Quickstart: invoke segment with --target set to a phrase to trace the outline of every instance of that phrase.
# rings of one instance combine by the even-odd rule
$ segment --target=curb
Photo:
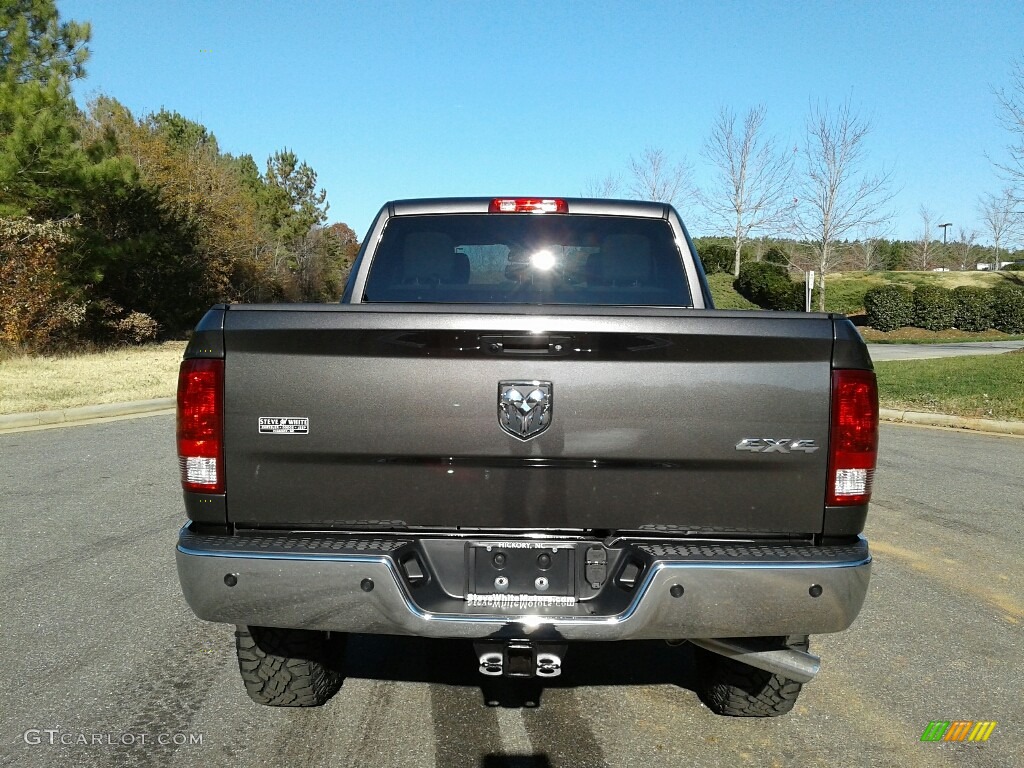
[[[945,414],[907,411],[882,408],[879,413],[881,419],[890,422],[930,426],[938,426],[998,434],[1024,436],[1024,422],[996,420],[954,416]]]
[[[176,405],[176,398],[162,398],[150,400],[79,407],[66,409],[6,415],[0,415],[0,432],[35,427],[66,425],[100,419],[136,415],[140,416],[173,409]]]

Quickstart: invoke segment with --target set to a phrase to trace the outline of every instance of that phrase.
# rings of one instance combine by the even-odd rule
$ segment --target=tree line
[[[837,271],[901,271],[948,270],[953,271],[976,270],[979,264],[991,266],[997,262],[1007,269],[1019,269],[1017,264],[1024,261],[1024,250],[1001,246],[998,251],[994,245],[982,245],[969,236],[966,240],[951,240],[944,244],[940,238],[929,241],[873,237],[856,240],[843,240],[834,244],[834,264]],[[759,237],[746,240],[741,247],[741,264],[765,261],[803,270],[805,265],[813,268],[814,253],[811,244],[790,238]],[[727,236],[706,236],[693,238],[706,271],[710,274],[734,271],[734,242]]]
[[[326,193],[317,187],[317,173],[290,148],[274,152],[261,168],[251,155],[234,156],[221,150],[214,134],[201,124],[168,109],[137,116],[112,96],[99,96],[80,111],[71,95],[71,83],[85,75],[91,29],[88,24],[61,20],[53,0],[3,0],[0,11],[0,348],[37,351],[150,340],[187,331],[206,308],[217,301],[336,301],[359,244],[353,231],[343,223],[328,224]]]

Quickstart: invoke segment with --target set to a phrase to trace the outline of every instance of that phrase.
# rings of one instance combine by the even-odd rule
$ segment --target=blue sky
[[[165,107],[205,124],[226,152],[252,154],[261,168],[272,151],[287,146],[312,165],[328,195],[330,221],[345,221],[362,237],[382,202],[401,197],[508,194],[581,195],[589,180],[625,171],[629,158],[652,146],[693,164],[698,185],[707,183],[712,170],[699,154],[720,105],[741,112],[762,101],[767,106],[769,130],[790,146],[800,142],[810,100],[850,101],[874,126],[867,142],[867,170],[893,169],[896,182],[894,236],[913,239],[920,227],[919,206],[925,205],[944,221],[982,230],[976,207],[979,194],[998,191],[1001,185],[986,156],[1001,157],[1009,137],[997,123],[992,87],[1006,84],[1011,61],[1024,54],[1024,4],[1018,0],[963,2],[702,2],[426,2],[183,2],[60,0],[61,16],[94,24],[88,76],[74,91],[81,105],[100,92],[116,97],[139,115]],[[692,222],[694,236],[712,233]]]

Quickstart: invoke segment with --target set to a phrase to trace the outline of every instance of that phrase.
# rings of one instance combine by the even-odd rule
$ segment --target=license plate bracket
[[[468,593],[476,595],[519,595],[576,597],[575,563],[576,547],[572,543],[500,541],[496,542],[471,542],[466,547],[468,583]]]

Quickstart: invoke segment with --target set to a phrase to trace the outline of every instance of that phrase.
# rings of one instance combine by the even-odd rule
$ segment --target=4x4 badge
[[[818,451],[819,447],[814,439],[801,439],[783,438],[779,439],[767,438],[745,438],[735,445],[736,450],[763,453],[780,453],[787,454],[793,452],[812,453]]]
[[[549,381],[500,381],[498,387],[498,406],[497,410],[499,425],[504,431],[521,440],[528,440],[540,434],[550,426],[552,416],[553,398],[553,384]]]

